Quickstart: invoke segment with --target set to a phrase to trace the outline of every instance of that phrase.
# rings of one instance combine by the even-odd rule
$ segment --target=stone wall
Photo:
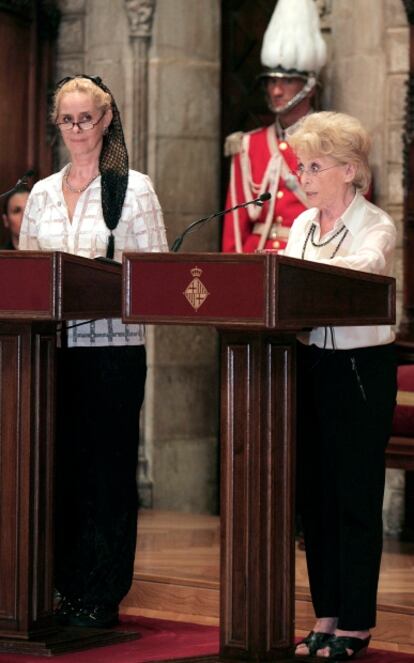
[[[60,0],[62,19],[58,48],[58,78],[81,72],[100,75],[113,93],[121,113],[132,167],[145,169],[152,179],[164,211],[169,243],[192,221],[217,208],[219,204],[219,172],[220,152],[219,127],[220,19],[219,0],[114,0]],[[218,354],[216,333],[210,329],[174,327],[147,328],[148,375],[145,404],[142,419],[139,475],[141,498],[146,506],[215,513],[218,502]],[[213,250],[218,247],[217,227],[204,229],[185,244],[185,249]],[[67,159],[62,148],[60,161]]]
[[[219,137],[220,13],[218,0],[210,0],[207,8],[205,0],[158,0],[157,4],[150,66],[149,171],[153,174],[162,203],[170,243],[194,219],[201,217],[218,207],[220,142]],[[150,359],[153,370],[153,396],[146,434],[153,450],[154,506],[158,508],[171,508],[194,511],[216,511],[218,502],[217,471],[218,435],[218,372],[217,340],[214,330],[202,328],[156,327],[149,347]],[[185,242],[183,250],[217,250],[217,229],[204,228]]]
[[[326,107],[350,113],[359,118],[370,132],[373,140],[371,161],[374,180],[375,203],[387,210],[396,222],[399,230],[399,247],[397,255],[396,268],[399,296],[401,292],[401,261],[403,193],[402,186],[402,136],[404,123],[405,87],[408,72],[409,38],[406,14],[401,0],[324,0],[325,13],[323,18],[330,54],[326,75],[327,82],[324,102]]]

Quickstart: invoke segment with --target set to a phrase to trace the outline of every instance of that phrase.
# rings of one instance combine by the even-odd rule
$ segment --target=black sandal
[[[321,632],[311,631],[305,638],[296,644],[295,650],[299,645],[303,645],[308,646],[309,654],[305,655],[296,654],[297,658],[301,658],[307,656],[315,656],[317,651],[325,646],[328,641],[332,638],[333,634]]]
[[[368,648],[369,643],[371,639],[371,635],[364,639],[353,637],[332,635],[322,648],[327,647],[329,650],[329,656],[324,660],[345,661],[353,660],[365,653]],[[350,655],[347,650],[352,650]]]

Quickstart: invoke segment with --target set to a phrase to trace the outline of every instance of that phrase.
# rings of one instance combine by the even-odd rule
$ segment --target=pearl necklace
[[[330,259],[334,258],[339,250],[344,240],[348,233],[348,230],[344,224],[328,239],[322,242],[318,243],[315,241],[314,237],[316,229],[316,225],[312,223],[308,233],[305,240],[302,250],[301,258],[304,259],[305,254],[308,243],[310,239],[313,246],[319,248],[327,245],[334,239],[342,234],[337,245],[329,258]]]
[[[63,179],[66,186],[71,192],[79,194],[85,191],[94,180],[98,177],[100,173],[99,172],[88,181],[84,187],[78,188],[73,187],[69,182],[68,178],[71,171],[71,165],[70,165],[68,170],[65,174]]]

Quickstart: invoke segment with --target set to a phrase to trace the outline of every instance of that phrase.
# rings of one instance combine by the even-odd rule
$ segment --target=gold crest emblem
[[[204,285],[201,281],[199,277],[201,276],[203,269],[195,267],[190,270],[191,274],[194,278],[189,284],[183,293],[186,298],[195,311],[197,311],[205,301],[210,294]]]

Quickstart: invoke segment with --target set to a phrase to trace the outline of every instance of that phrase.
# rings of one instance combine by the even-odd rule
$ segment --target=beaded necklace
[[[316,224],[312,223],[305,240],[302,250],[301,258],[304,259],[307,246],[310,239],[313,246],[318,248],[325,246],[331,242],[342,234],[337,245],[329,258],[330,259],[334,258],[348,233],[349,232],[345,225],[343,225],[328,239],[322,242],[318,243],[315,241],[314,237],[316,229]]]
[[[98,177],[99,173],[99,172],[88,181],[84,187],[78,188],[73,187],[69,182],[68,178],[71,170],[71,164],[64,176],[64,182],[66,186],[71,192],[79,194],[85,191],[94,180]]]

